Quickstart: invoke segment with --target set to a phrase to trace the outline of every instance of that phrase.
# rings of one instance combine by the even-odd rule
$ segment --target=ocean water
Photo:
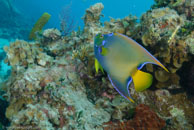
[[[40,0],[39,2],[31,0],[23,1],[25,0],[14,0],[13,3],[25,16],[27,16],[33,20],[34,22],[39,18],[42,13],[47,12],[52,16],[47,26],[48,27],[55,27],[59,28],[59,25],[60,21],[59,16],[64,7],[68,5],[71,5],[70,12],[69,11],[70,14],[75,20],[78,23],[77,26],[82,26],[83,28],[83,20],[81,19],[84,15],[85,14],[85,10],[92,5],[99,2],[103,2],[104,8],[102,12],[104,15],[103,19],[102,17],[102,22],[104,21],[108,21],[109,17],[118,18],[122,18],[130,14],[138,16],[138,17],[142,15],[145,11],[150,9],[150,7],[154,2],[154,0],[146,0],[146,2],[142,0],[123,0],[118,2],[118,0],[56,0],[58,1],[50,0]]]

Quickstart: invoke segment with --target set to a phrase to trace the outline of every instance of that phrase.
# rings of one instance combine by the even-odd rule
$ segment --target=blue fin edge
[[[145,65],[151,63],[149,64],[154,64],[158,66],[160,66],[158,64],[151,62],[144,62],[144,63],[139,65],[137,68],[139,70],[141,70],[144,66]]]

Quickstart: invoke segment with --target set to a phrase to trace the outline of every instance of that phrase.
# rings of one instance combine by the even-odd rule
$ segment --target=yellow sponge
[[[33,27],[31,31],[29,36],[29,40],[33,40],[34,39],[35,41],[36,37],[36,34],[34,33],[41,31],[44,26],[48,21],[50,19],[51,15],[46,12],[42,14],[42,15],[37,21]]]

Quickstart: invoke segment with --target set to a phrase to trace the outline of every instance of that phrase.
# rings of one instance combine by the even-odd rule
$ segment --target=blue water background
[[[14,4],[24,15],[29,17],[34,22],[45,12],[49,12],[47,13],[51,14],[51,18],[49,22],[46,26],[46,28],[50,27],[54,27],[59,28],[59,22],[60,24],[59,16],[62,10],[66,5],[71,4],[71,10],[70,14],[74,20],[77,24],[75,25],[83,27],[84,25],[83,20],[80,18],[84,16],[84,15],[87,8],[96,3],[101,2],[104,4],[104,8],[102,12],[103,13],[105,17],[102,18],[102,22],[107,21],[111,18],[108,17],[118,18],[122,18],[129,15],[130,14],[135,15],[139,17],[148,10],[150,9],[151,5],[153,5],[154,1],[155,0],[14,0],[13,2]]]

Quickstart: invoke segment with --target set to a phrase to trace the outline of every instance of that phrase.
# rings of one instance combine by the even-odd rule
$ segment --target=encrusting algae
[[[178,93],[174,90],[185,87],[178,82],[182,77],[177,72],[184,67],[183,62],[190,62],[193,55],[192,51],[193,31],[190,30],[188,35],[184,36],[179,35],[180,31],[184,25],[185,21],[191,21],[189,14],[184,14],[188,17],[182,17],[177,12],[183,12],[177,8],[183,4],[176,4],[176,8],[173,7],[157,8],[147,12],[141,17],[140,23],[136,22],[136,17],[130,15],[122,19],[115,19],[105,22],[105,27],[100,24],[101,11],[104,7],[102,3],[97,3],[86,10],[86,12],[83,18],[85,25],[83,30],[75,31],[71,32],[68,36],[61,36],[60,32],[56,29],[50,29],[44,30],[40,37],[36,41],[28,42],[21,40],[17,40],[13,42],[9,46],[3,47],[7,55],[5,62],[12,66],[12,73],[9,80],[5,83],[4,90],[6,93],[5,99],[10,103],[5,114],[10,121],[10,125],[6,128],[9,130],[15,129],[25,129],[60,130],[65,129],[72,130],[76,129],[81,130],[92,130],[115,129],[120,130],[131,127],[135,129],[139,127],[170,130],[175,129],[193,129],[194,123],[194,106],[187,96],[186,92]],[[94,36],[99,33],[106,34],[114,32],[119,32],[133,38],[141,44],[165,65],[170,70],[169,74],[157,67],[147,66],[148,70],[154,75],[154,84],[147,90],[140,93],[135,92],[133,84],[130,87],[130,92],[136,103],[129,102],[117,93],[108,80],[107,76],[101,72],[96,74],[94,64]],[[177,26],[181,26],[176,31]],[[164,4],[160,3],[159,7]]]

